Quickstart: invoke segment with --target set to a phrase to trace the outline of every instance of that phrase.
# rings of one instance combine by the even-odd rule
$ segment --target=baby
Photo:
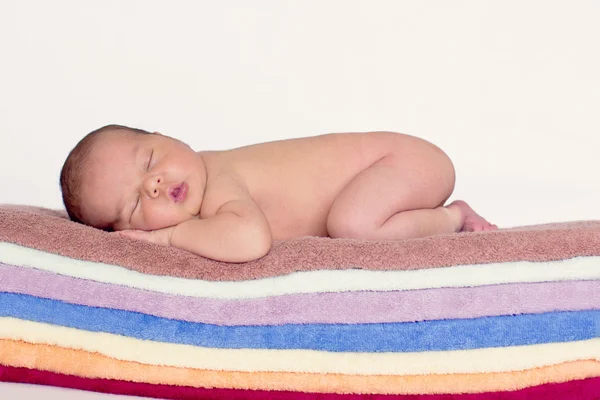
[[[427,141],[408,135],[388,132],[344,133],[270,142],[223,151],[195,151],[180,141],[164,135],[118,125],[108,125],[85,136],[70,153],[62,169],[60,179],[64,202],[70,219],[106,230],[113,230],[130,237],[179,248],[213,259],[228,262],[243,262],[257,259],[267,254],[273,241],[309,235],[373,240],[414,238],[461,231],[477,231],[497,229],[460,200],[444,206],[454,188],[455,176],[453,165],[445,153]]]

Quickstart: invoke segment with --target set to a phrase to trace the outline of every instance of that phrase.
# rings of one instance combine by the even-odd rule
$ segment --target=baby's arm
[[[259,206],[250,198],[241,198],[226,202],[218,210],[215,215],[204,219],[188,220],[174,227],[170,239],[170,245],[212,259],[228,262],[243,262],[257,259],[267,254],[270,249],[272,241],[270,228],[267,220]]]
[[[178,225],[151,231],[133,230],[126,230],[116,231],[119,235],[163,245],[171,245],[202,256],[224,262],[243,262],[255,260],[267,254],[271,247],[272,239],[269,224],[261,210],[252,199],[238,199],[229,201],[222,205],[214,216],[203,219],[188,220]]]

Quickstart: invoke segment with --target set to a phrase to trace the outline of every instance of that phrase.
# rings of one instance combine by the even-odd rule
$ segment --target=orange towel
[[[415,394],[460,393],[473,393],[493,391],[509,391],[552,382],[556,383],[591,377],[600,376],[600,361],[584,360],[570,362],[522,371],[497,373],[422,375],[397,376],[383,375],[372,376],[329,374],[266,372],[243,372],[217,371],[155,366],[120,360],[81,350],[68,349],[56,346],[28,343],[10,340],[0,340],[0,364],[16,367],[24,367],[90,378],[103,378],[139,382],[213,388],[255,389],[331,393]]]

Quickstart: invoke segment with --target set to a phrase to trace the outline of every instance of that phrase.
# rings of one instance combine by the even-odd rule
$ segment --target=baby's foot
[[[495,230],[499,228],[495,225],[490,223],[478,214],[465,202],[461,200],[456,200],[447,206],[454,208],[458,210],[462,216],[461,220],[462,222],[461,226],[459,230],[462,232],[473,232]]]

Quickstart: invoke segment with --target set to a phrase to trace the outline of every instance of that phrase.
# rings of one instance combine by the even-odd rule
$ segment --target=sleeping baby
[[[108,125],[85,136],[70,153],[62,169],[60,180],[64,204],[72,220],[141,240],[172,246],[213,259],[228,262],[243,262],[257,259],[267,254],[273,241],[309,235],[372,240],[396,240],[462,231],[476,231],[498,229],[480,216],[465,202],[458,200],[444,206],[454,188],[455,172],[452,163],[445,153],[429,142],[409,135],[389,132],[341,133],[263,143],[224,151],[194,151],[188,145],[168,136],[119,125]]]

